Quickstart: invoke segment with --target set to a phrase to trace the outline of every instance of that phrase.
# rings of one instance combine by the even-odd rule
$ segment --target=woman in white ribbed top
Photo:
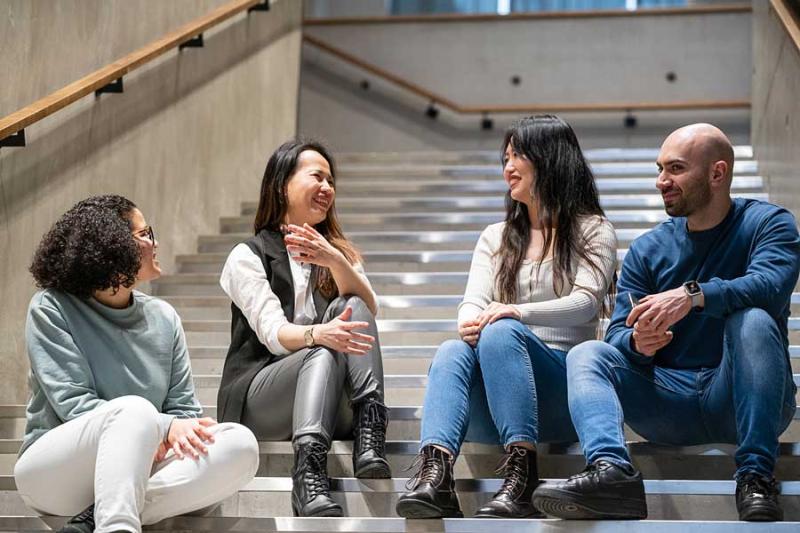
[[[503,176],[509,188],[506,197],[506,220],[483,230],[474,253],[465,295],[458,311],[459,340],[446,341],[438,350],[430,369],[421,430],[420,468],[413,480],[413,489],[398,500],[397,513],[408,518],[463,516],[454,487],[453,464],[464,440],[504,445],[506,453],[501,469],[505,479],[499,491],[477,512],[476,517],[510,518],[542,516],[532,503],[531,496],[539,481],[536,458],[536,443],[577,441],[568,410],[565,356],[570,347],[596,337],[599,318],[614,281],[617,242],[613,226],[604,218],[593,176],[571,127],[557,116],[543,115],[523,119],[508,128],[503,143]]]

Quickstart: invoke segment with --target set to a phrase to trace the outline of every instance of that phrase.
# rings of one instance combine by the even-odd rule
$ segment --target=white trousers
[[[171,451],[164,460],[154,464],[153,458],[160,441],[157,409],[146,400],[137,396],[124,396],[110,401],[88,413],[48,431],[26,450],[16,463],[14,474],[18,491],[26,505],[43,514],[69,516],[77,514],[94,502],[96,533],[104,533],[122,530],[139,532],[143,524],[153,524],[166,518],[206,508],[228,497],[254,478],[258,465],[258,444],[251,431],[240,424],[226,423],[212,426],[216,442],[207,444],[208,453],[195,460],[190,457],[180,460]]]

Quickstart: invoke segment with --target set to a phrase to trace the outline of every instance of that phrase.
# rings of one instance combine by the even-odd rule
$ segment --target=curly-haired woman
[[[60,531],[72,533],[135,531],[165,518],[206,508],[235,492],[254,477],[258,463],[257,441],[246,427],[236,424],[217,424],[212,418],[201,418],[201,409],[195,397],[189,358],[180,319],[171,305],[133,289],[136,284],[158,278],[160,274],[155,236],[137,207],[124,197],[108,195],[84,199],[64,214],[44,237],[37,250],[30,270],[41,290],[31,299],[25,331],[31,368],[26,432],[14,473],[19,493],[29,507],[46,514],[75,515]]]
[[[511,518],[541,516],[532,503],[532,494],[539,482],[536,454],[537,442],[577,441],[567,405],[566,352],[573,346],[596,336],[600,311],[614,277],[616,261],[616,239],[614,229],[604,217],[592,173],[582,153],[572,128],[558,117],[545,115],[522,119],[507,130],[502,146],[503,176],[508,186],[506,221],[489,226],[481,235],[474,253],[463,302],[458,313],[459,340],[446,341],[436,353],[429,372],[421,430],[420,472],[412,479],[413,489],[398,500],[397,514],[410,518],[461,516],[460,505],[454,489],[453,464],[464,440],[504,445],[506,454],[500,470],[505,478],[500,490],[477,513],[477,517]]]
[[[387,415],[384,398],[382,361],[374,315],[377,311],[377,299],[359,261],[359,255],[340,229],[335,210],[335,174],[333,158],[321,144],[308,141],[289,141],[278,148],[269,159],[262,182],[260,200],[254,223],[255,235],[232,249],[221,274],[221,286],[232,301],[232,340],[224,368],[218,402],[221,421],[239,421],[251,428],[260,440],[292,440],[295,456],[293,475],[292,508],[296,516],[342,516],[342,507],[330,497],[327,470],[327,455],[332,439],[353,437],[353,468],[355,477],[388,478],[391,474],[384,450]]]

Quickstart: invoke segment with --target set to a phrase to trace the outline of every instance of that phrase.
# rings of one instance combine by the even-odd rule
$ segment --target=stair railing
[[[270,0],[233,0],[188,23],[135,51],[117,60],[5,117],[0,120],[0,147],[25,146],[25,128],[51,115],[93,92],[98,96],[103,93],[123,93],[123,77],[132,71],[150,62],[174,48],[203,47],[203,32],[242,12],[269,11]]]
[[[797,11],[793,11],[789,0],[770,0],[772,7],[783,24],[787,33],[794,43],[800,52],[800,7],[793,8]]]

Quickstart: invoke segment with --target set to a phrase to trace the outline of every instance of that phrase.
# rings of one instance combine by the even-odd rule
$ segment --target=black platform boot
[[[475,515],[476,518],[543,518],[545,515],[536,509],[532,502],[532,495],[539,483],[536,451],[517,446],[511,446],[502,463],[495,473],[503,475],[504,481],[500,489],[494,494],[493,498],[478,510]]]
[[[293,485],[291,501],[294,515],[302,517],[343,517],[343,511],[340,505],[331,499],[329,483],[327,472],[327,458],[328,446],[316,436],[307,435],[301,437],[293,442],[295,462],[292,477]]]
[[[430,445],[424,447],[415,460],[419,465],[419,470],[409,481],[408,487],[412,490],[400,497],[396,506],[396,511],[399,516],[406,518],[459,518],[463,516],[455,489],[455,482],[453,472],[454,460],[447,452]]]
[[[385,452],[386,431],[388,423],[388,409],[373,396],[368,398],[354,405],[353,456],[352,456],[354,476],[358,478],[391,478],[391,471]]]

